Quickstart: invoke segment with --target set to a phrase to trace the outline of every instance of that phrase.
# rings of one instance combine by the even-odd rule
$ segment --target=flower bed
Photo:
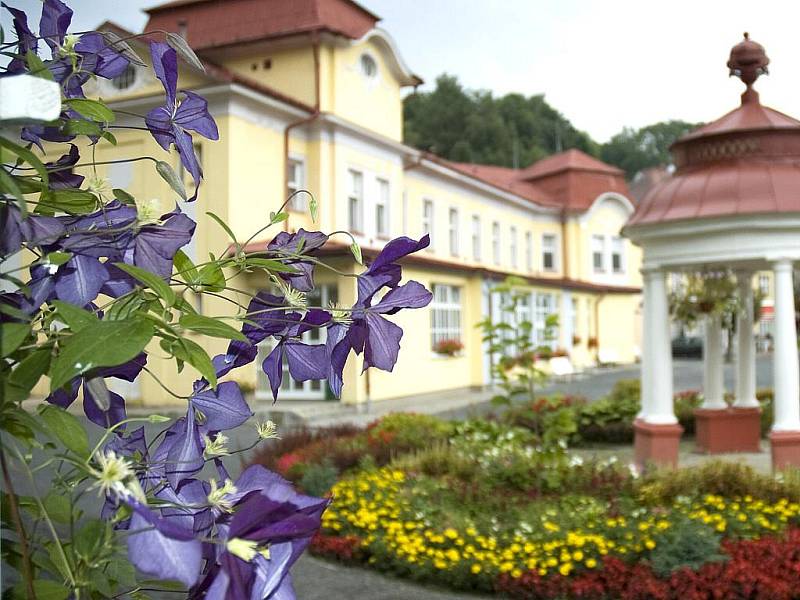
[[[309,473],[327,460],[337,461],[337,446],[359,444],[366,457],[346,468],[335,468],[337,481],[329,491],[334,501],[322,518],[322,530],[310,544],[313,554],[353,564],[363,564],[398,576],[459,589],[501,593],[514,598],[790,598],[788,590],[800,589],[797,544],[800,540],[800,480],[789,474],[782,480],[759,474],[740,464],[716,463],[675,473],[654,473],[638,478],[616,461],[584,461],[569,453],[562,441],[547,446],[543,436],[526,428],[488,421],[468,421],[452,424],[417,415],[392,415],[359,432],[348,431],[311,440],[303,447],[284,446],[282,455],[271,460],[286,462],[286,456],[304,456],[287,471],[303,487]],[[296,466],[305,463],[302,475]]]

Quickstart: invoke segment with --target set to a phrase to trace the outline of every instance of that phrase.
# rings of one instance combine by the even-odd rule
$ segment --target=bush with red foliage
[[[558,575],[540,576],[537,571],[530,571],[517,578],[502,574],[496,584],[497,591],[520,600],[554,600],[558,598],[573,598],[583,600],[604,600],[608,598],[623,600],[710,600],[714,599],[737,600],[789,600],[800,597],[800,529],[790,529],[781,537],[767,537],[759,540],[723,541],[723,548],[729,559],[723,562],[708,563],[695,572],[687,568],[673,572],[669,578],[658,578],[647,564],[628,564],[615,557],[606,557],[600,568],[569,577]]]
[[[329,536],[319,532],[312,539],[310,546],[310,552],[314,555],[343,562],[350,562],[358,559],[362,542],[362,539],[354,535],[340,536]]]

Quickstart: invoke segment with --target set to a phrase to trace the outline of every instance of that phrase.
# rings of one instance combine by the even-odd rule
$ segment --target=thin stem
[[[0,463],[2,467],[3,479],[9,493],[8,495],[11,515],[20,543],[22,558],[22,575],[25,582],[27,595],[30,600],[36,600],[36,597],[33,585],[33,579],[32,566],[28,540],[20,514],[15,491],[10,476],[5,456],[2,446],[0,444]]]

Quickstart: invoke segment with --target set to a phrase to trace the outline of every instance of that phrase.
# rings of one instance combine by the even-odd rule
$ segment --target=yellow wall
[[[316,99],[314,71],[314,60],[312,47],[309,39],[307,43],[298,47],[271,49],[260,51],[247,56],[234,58],[225,61],[224,65],[234,72],[272,88],[288,96],[296,99],[310,106],[314,106]]]

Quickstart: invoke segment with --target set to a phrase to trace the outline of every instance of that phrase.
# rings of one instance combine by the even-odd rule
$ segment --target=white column
[[[752,283],[752,271],[739,271],[736,273],[740,306],[737,318],[737,327],[738,347],[736,381],[736,392],[734,406],[744,408],[759,406],[756,396],[756,374],[755,359],[756,355],[755,338],[753,334],[754,318],[754,305]]]
[[[650,288],[648,271],[642,270],[641,272],[643,280],[642,299],[643,304],[642,313],[641,366],[640,384],[641,390],[641,403],[640,410],[636,417],[637,419],[644,418],[651,412],[652,402],[652,354],[650,350],[651,346],[652,312],[652,291]]]
[[[663,271],[653,270],[645,273],[645,282],[648,298],[648,312],[650,317],[648,327],[644,334],[650,338],[648,353],[650,353],[650,402],[647,413],[644,417],[645,421],[652,424],[677,424],[673,404],[673,377],[670,332],[670,322],[665,275]]]
[[[793,289],[792,262],[786,258],[775,262],[773,266],[775,285],[774,316],[774,414],[773,431],[800,431],[800,366],[798,362],[797,334],[795,328],[795,313]]]
[[[724,400],[724,390],[722,344],[722,327],[720,315],[709,314],[704,319],[704,340],[703,355],[704,359],[703,390],[704,399],[702,409],[723,409],[727,406]]]

